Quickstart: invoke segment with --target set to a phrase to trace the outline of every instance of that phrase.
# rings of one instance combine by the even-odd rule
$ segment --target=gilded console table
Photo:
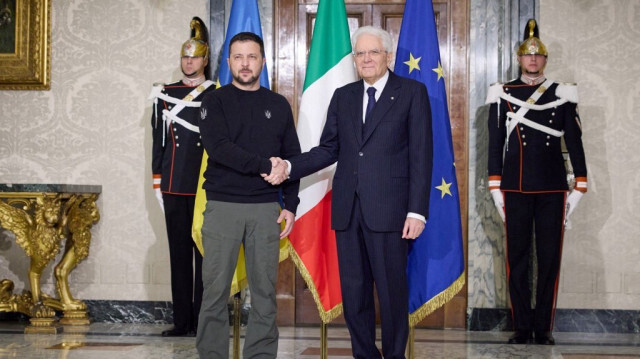
[[[11,312],[20,312],[30,316],[30,325],[25,329],[25,333],[57,333],[55,310],[62,311],[63,315],[59,323],[71,325],[85,325],[90,323],[86,305],[83,301],[73,298],[69,290],[68,276],[77,264],[88,256],[92,226],[99,221],[100,217],[96,202],[102,187],[98,185],[30,184],[0,184],[0,226],[14,233],[18,244],[30,259],[29,273],[30,293],[13,294],[14,284],[7,279],[0,281],[0,311]],[[41,293],[41,273],[58,253],[63,239],[65,240],[64,254],[54,270],[58,298]]]

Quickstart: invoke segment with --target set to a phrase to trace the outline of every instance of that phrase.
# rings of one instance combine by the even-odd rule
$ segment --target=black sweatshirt
[[[278,186],[273,186],[260,177],[261,173],[269,174],[271,170],[270,157],[280,157],[284,159],[301,153],[290,105],[284,97],[263,87],[255,91],[244,91],[231,84],[207,94],[203,99],[199,124],[203,145],[209,156],[203,187],[209,200],[237,203],[257,203],[278,202],[279,189],[282,188],[284,208],[295,214],[299,200],[298,195],[299,181],[286,181]]]

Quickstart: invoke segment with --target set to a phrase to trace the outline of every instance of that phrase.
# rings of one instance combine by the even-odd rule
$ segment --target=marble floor
[[[160,334],[168,325],[95,323],[86,328],[73,331],[65,327],[61,334],[23,334],[24,323],[0,322],[0,358],[76,358],[89,359],[110,358],[135,359],[158,358],[177,358],[182,359],[197,358],[194,338],[163,338]],[[509,332],[473,332],[458,330],[439,330],[417,329],[415,335],[414,358],[556,358],[579,359],[617,359],[640,358],[640,334],[616,334],[554,333],[557,343],[553,346],[521,345],[506,345]],[[320,329],[316,327],[281,327],[278,358],[318,358],[320,354]],[[347,329],[341,326],[330,326],[328,330],[328,357],[333,358],[350,358],[350,344]]]

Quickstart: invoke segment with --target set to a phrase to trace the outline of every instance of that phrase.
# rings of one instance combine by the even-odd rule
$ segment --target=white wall
[[[540,0],[540,36],[547,46],[550,54],[546,72],[549,78],[578,84],[584,144],[587,159],[589,188],[572,217],[574,228],[566,233],[565,239],[558,307],[570,308],[640,309],[640,127],[637,122],[640,111],[640,63],[636,60],[640,49],[640,0]]]

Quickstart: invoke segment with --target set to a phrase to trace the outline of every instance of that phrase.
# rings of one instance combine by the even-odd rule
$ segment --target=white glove
[[[499,189],[491,189],[490,192],[492,196],[494,203],[503,222],[505,222],[504,202],[504,198],[501,190]]]
[[[567,196],[565,211],[565,225],[567,229],[571,229],[571,223],[569,217],[575,209],[580,200],[584,194],[582,191],[572,190],[568,197]]]
[[[157,199],[161,209],[164,214],[163,196],[160,188],[155,188],[154,191],[155,191],[155,195]]]

